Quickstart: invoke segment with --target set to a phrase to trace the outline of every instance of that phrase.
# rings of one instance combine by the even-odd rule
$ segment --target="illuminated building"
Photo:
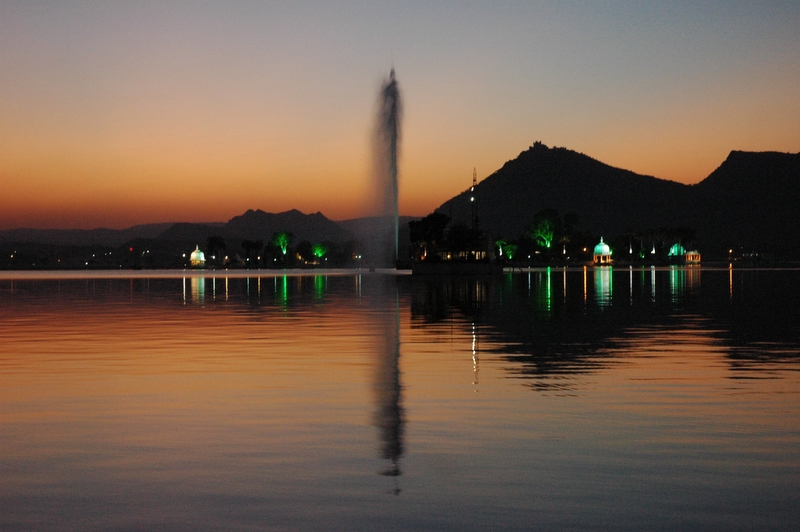
[[[199,246],[196,246],[196,249],[191,253],[190,258],[190,263],[191,267],[196,268],[204,268],[206,261],[204,253],[200,249],[199,251]]]
[[[594,264],[601,265],[606,265],[612,263],[612,252],[609,246],[605,244],[601,236],[599,243],[594,247],[593,260]]]
[[[701,254],[696,250],[687,251],[680,243],[675,243],[670,249],[668,253],[668,257],[672,263],[673,262],[691,264],[697,264],[701,262]]]
[[[681,257],[685,255],[686,251],[684,247],[679,243],[675,243],[670,249],[668,253],[668,257]]]
[[[701,261],[701,255],[699,251],[696,250],[686,251],[685,258],[686,264],[699,264]]]

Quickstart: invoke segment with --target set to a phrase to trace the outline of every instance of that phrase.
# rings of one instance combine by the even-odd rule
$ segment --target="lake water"
[[[0,273],[0,530],[800,530],[800,270],[614,268],[534,270],[495,278],[424,279],[384,274],[267,275],[243,272],[183,277],[178,273],[34,274]]]

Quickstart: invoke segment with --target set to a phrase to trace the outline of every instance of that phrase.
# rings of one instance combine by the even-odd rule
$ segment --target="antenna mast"
[[[472,227],[474,231],[477,230],[478,222],[477,212],[477,208],[474,191],[477,184],[477,178],[476,169],[474,166],[473,171],[473,176],[472,185],[470,189],[471,194],[470,198],[472,213]]]

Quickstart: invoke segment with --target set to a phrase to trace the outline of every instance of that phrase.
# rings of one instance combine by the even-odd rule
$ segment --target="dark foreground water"
[[[800,519],[800,270],[590,269],[542,270],[490,279],[421,280],[407,276],[369,275],[138,278],[106,276],[94,279],[0,277],[0,530],[799,530]]]

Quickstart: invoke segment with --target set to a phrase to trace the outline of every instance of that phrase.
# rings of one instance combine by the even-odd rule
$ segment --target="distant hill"
[[[726,160],[703,181],[692,187],[691,211],[687,216],[710,245],[715,243],[723,248],[737,246],[765,250],[776,248],[800,248],[800,153],[796,154],[773,152],[752,152],[732,151]]]
[[[476,186],[475,195],[480,226],[497,237],[516,238],[522,234],[536,212],[551,207],[563,214],[576,212],[581,220],[580,229],[598,235],[621,235],[628,231],[667,227],[689,226],[695,229],[700,246],[717,253],[731,245],[765,249],[772,247],[792,248],[800,245],[800,154],[732,152],[726,161],[702,183],[691,186],[611,167],[587,156],[564,148],[549,148],[541,143],[536,143]],[[435,209],[469,225],[471,220],[472,206],[468,189]]]
[[[131,240],[139,238],[155,238],[174,224],[172,223],[138,225],[125,229],[117,230],[102,228],[89,230],[71,229],[15,229],[0,231],[0,242],[22,242],[51,245],[86,246],[96,245],[100,246],[117,247]]]
[[[191,223],[182,222],[170,225],[167,229],[155,236],[154,239],[176,242],[192,242],[198,245],[204,244],[209,236],[214,235],[229,237],[235,236],[225,231],[225,223],[215,224]]]
[[[497,236],[516,238],[522,234],[536,212],[546,208],[557,209],[561,214],[574,213],[580,215],[580,228],[598,234],[621,234],[631,227],[657,227],[661,225],[680,225],[683,213],[681,205],[690,187],[685,185],[612,167],[580,153],[563,148],[549,148],[541,143],[537,143],[478,184],[475,191],[480,226]],[[435,209],[459,221],[470,223],[472,208],[469,189]]]
[[[294,209],[280,213],[268,213],[261,210],[249,210],[223,224],[216,225],[184,223],[175,224],[157,236],[162,240],[194,242],[202,246],[209,236],[220,236],[230,242],[246,239],[259,240],[266,244],[274,233],[286,231],[294,233],[294,243],[306,240],[313,242],[329,241],[334,242],[343,242],[351,238],[350,234],[336,223],[319,212],[308,215]]]
[[[319,212],[307,215],[295,209],[279,213],[269,213],[259,210],[249,210],[242,215],[233,218],[225,225],[225,229],[234,234],[251,239],[269,239],[273,233],[283,231],[292,231],[296,242],[306,240],[314,242],[325,241],[340,242],[349,239],[350,235],[335,222],[329,219]]]
[[[259,210],[250,210],[224,223],[169,223],[140,225],[121,230],[104,229],[80,230],[63,230],[17,229],[0,231],[0,243],[20,242],[49,245],[84,246],[96,245],[100,246],[117,247],[134,240],[153,240],[189,243],[203,246],[209,236],[216,235],[232,242],[244,239],[268,241],[274,232],[287,231],[294,233],[294,242],[305,240],[313,242],[329,241],[334,242],[343,242],[355,237],[350,231],[329,219],[319,212],[307,215],[297,210],[292,210],[280,213],[269,213]]]
[[[698,184],[690,186],[612,167],[583,154],[564,148],[550,148],[538,142],[477,185],[475,195],[480,227],[495,236],[511,239],[521,236],[536,212],[549,207],[563,214],[576,213],[580,220],[578,230],[609,238],[629,232],[668,227],[690,226],[695,230],[700,251],[721,254],[732,247],[760,250],[800,250],[800,154],[732,151],[719,168]],[[370,217],[334,222],[320,213],[307,214],[294,210],[278,213],[249,210],[225,223],[177,223],[138,225],[127,229],[61,230],[19,229],[0,231],[0,244],[23,242],[59,246],[103,246],[116,247],[135,240],[163,241],[176,245],[204,246],[208,236],[220,236],[237,247],[245,239],[267,242],[274,232],[292,231],[295,244],[302,241],[343,243],[349,240],[372,241],[380,224]],[[472,204],[469,189],[441,204],[437,210],[467,224],[471,223]],[[408,243],[408,223],[413,217],[400,217],[401,243]]]

